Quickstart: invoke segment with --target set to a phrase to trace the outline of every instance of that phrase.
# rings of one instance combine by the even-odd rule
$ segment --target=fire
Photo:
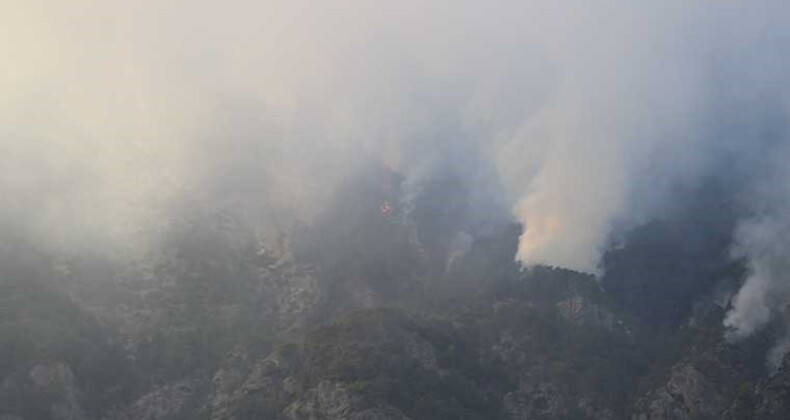
[[[386,201],[382,202],[379,208],[380,212],[386,216],[390,214],[393,208],[390,202],[385,200]]]

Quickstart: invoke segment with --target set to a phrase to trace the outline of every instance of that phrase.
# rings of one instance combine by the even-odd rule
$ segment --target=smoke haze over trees
[[[98,358],[127,360],[111,368],[130,379],[82,406],[87,412],[162,384],[182,373],[213,369],[239,343],[270,352],[287,337],[312,337],[339,346],[355,337],[338,326],[327,337],[304,335],[304,330],[364,309],[393,305],[425,316],[426,300],[485,295],[520,276],[541,280],[571,270],[606,294],[605,299],[570,280],[569,296],[548,293],[563,313],[588,313],[570,297],[580,287],[625,324],[673,335],[713,301],[718,309],[705,325],[729,346],[747,346],[777,370],[788,348],[790,308],[790,4],[782,0],[725,1],[470,1],[444,0],[160,2],[34,0],[1,4],[0,135],[0,285],[7,289],[3,321],[19,347],[7,363],[33,368],[37,360],[60,360],[45,367],[66,384],[73,373],[84,389],[101,389],[108,380],[77,351],[106,327],[118,336],[95,349]],[[456,413],[455,402],[476,383],[474,413],[508,411],[493,402],[500,391],[481,385],[489,373],[504,381],[484,357],[489,337],[455,337],[480,326],[420,327],[388,313],[350,322],[365,329],[382,322],[399,337],[421,337],[425,327],[433,350],[468,345],[471,350],[446,358],[463,380],[421,379],[454,389],[438,406],[410,407],[406,411]],[[613,338],[567,338],[574,346],[612,339],[624,353],[637,352],[615,328]],[[650,363],[638,359],[625,374],[634,384]],[[498,332],[499,319],[480,308],[476,314]],[[31,318],[44,320],[22,341],[23,324]],[[28,377],[11,364],[0,371],[0,377]],[[547,312],[516,305],[515,313],[543,317]],[[25,302],[50,301],[51,313],[30,307]],[[391,339],[379,337],[364,345],[389,347]],[[133,364],[150,376],[127,373]],[[180,357],[189,346],[206,350]],[[304,349],[306,367],[316,354]],[[316,377],[303,382],[320,389]]]

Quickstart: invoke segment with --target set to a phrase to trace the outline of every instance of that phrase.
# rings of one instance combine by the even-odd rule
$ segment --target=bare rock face
[[[334,383],[326,381],[321,381],[317,386],[307,391],[303,398],[294,402],[286,408],[285,413],[286,417],[290,420],[339,419],[348,418],[352,411],[354,405],[353,396],[339,383]]]
[[[285,330],[304,327],[309,320],[313,310],[322,298],[322,290],[319,286],[317,276],[309,270],[299,270],[294,267],[290,267],[287,273],[280,273],[277,277],[281,279],[280,284],[276,291],[277,322],[280,328]]]
[[[720,418],[722,412],[728,407],[731,402],[717,383],[690,363],[683,363],[672,368],[669,378],[664,387],[652,391],[638,404],[642,406],[638,413],[633,416],[633,420],[691,419],[711,419]]]
[[[168,385],[147,394],[138,399],[124,412],[118,415],[117,420],[163,420],[175,418],[179,415],[189,402],[193,392],[193,386],[188,382],[185,381]]]
[[[282,352],[276,352],[266,358],[258,360],[250,360],[247,354],[237,350],[225,360],[220,370],[214,377],[215,393],[212,403],[212,411],[211,418],[215,420],[222,420],[243,419],[252,417],[267,418],[280,418],[280,412],[285,405],[294,398],[297,388],[293,379],[289,375],[290,368],[287,356],[283,356]]]
[[[249,367],[252,363],[251,357],[243,347],[238,347],[226,356],[219,369],[214,375],[212,379],[212,384],[214,388],[214,394],[211,403],[211,407],[214,418],[228,418],[229,410],[232,406],[233,402],[233,391],[239,387],[246,378]]]
[[[683,357],[664,372],[652,388],[636,400],[631,411],[633,420],[690,419],[708,419],[741,418],[735,414],[750,410],[754,383],[758,374],[744,352],[724,341],[720,334],[712,333],[713,342],[702,340],[693,341],[691,345],[683,349]]]
[[[365,407],[363,402],[351,393],[346,386],[341,383],[325,381],[321,381],[317,386],[307,391],[303,397],[289,405],[285,410],[285,418],[290,420],[408,420],[408,418],[399,411],[391,407],[384,406],[378,407]]]
[[[604,420],[617,418],[611,410],[601,406],[590,398],[577,398],[567,389],[557,384],[549,382],[541,382],[524,378],[519,384],[517,389],[507,394],[503,399],[504,410],[511,419],[600,419]]]
[[[612,312],[596,304],[591,302],[583,296],[574,296],[556,303],[558,310],[561,316],[573,324],[579,327],[590,326],[602,328],[611,331],[615,326],[616,319]]]

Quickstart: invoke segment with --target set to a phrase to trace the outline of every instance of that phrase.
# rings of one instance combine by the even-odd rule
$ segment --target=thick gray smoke
[[[470,189],[470,206],[484,219],[506,208],[524,228],[517,257],[524,265],[549,264],[595,273],[613,233],[657,217],[671,203],[673,187],[693,185],[705,177],[748,177],[732,193],[750,204],[736,235],[737,254],[748,259],[751,272],[725,323],[744,337],[766,323],[788,301],[785,276],[790,228],[786,137],[790,54],[790,6],[780,0],[733,1],[523,1],[391,0],[171,2],[69,1],[34,0],[0,5],[0,23],[7,33],[0,41],[4,63],[0,70],[0,194],[6,198],[2,211],[5,225],[20,227],[43,244],[67,249],[155,241],[158,221],[186,200],[247,208],[275,225],[309,219],[322,208],[337,182],[373,160],[404,174],[407,199],[418,194],[425,180],[440,171],[454,171]]]

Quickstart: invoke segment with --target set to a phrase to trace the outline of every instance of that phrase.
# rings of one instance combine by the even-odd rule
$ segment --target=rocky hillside
[[[624,246],[607,255],[607,273],[602,279],[559,268],[539,267],[523,270],[513,262],[519,227],[433,216],[458,213],[463,201],[443,196],[416,197],[417,211],[401,206],[400,178],[383,169],[351,185],[313,224],[294,227],[277,239],[264,238],[235,214],[196,205],[190,215],[168,225],[161,247],[114,258],[56,257],[19,245],[4,250],[0,277],[0,420],[338,419],[785,419],[790,400],[790,358],[780,359],[774,371],[764,361],[782,332],[780,324],[737,344],[726,342],[722,319],[744,270],[722,254],[721,222],[669,221],[639,228]],[[700,229],[700,242],[671,247],[680,238],[678,229]]]

